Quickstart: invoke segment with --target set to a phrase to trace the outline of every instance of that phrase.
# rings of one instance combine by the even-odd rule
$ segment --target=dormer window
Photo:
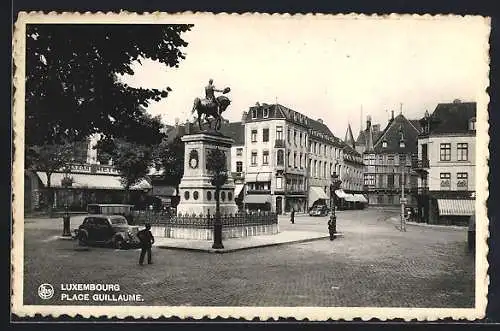
[[[256,119],[257,117],[257,109],[252,109],[252,119]]]
[[[268,118],[269,116],[269,108],[268,110],[267,108],[263,110],[263,118]]]
[[[474,117],[469,120],[469,128],[467,128],[471,131],[475,131],[476,129],[476,118]]]
[[[405,144],[404,140],[400,140],[399,145],[400,148],[405,148]]]
[[[385,148],[387,148],[387,141],[384,140],[382,143],[382,147]]]

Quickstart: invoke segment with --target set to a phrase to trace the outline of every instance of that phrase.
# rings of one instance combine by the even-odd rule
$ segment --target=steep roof
[[[222,123],[220,131],[222,134],[234,140],[234,146],[239,146],[244,145],[245,141],[244,130],[244,124],[241,122],[231,122],[227,123]]]
[[[400,114],[390,121],[374,145],[374,151],[377,153],[417,153],[417,144],[418,136],[420,132],[411,121],[407,119],[404,115]],[[402,135],[405,143],[405,147],[400,147],[401,134]],[[383,147],[383,142],[387,141],[387,147]]]
[[[262,121],[272,119],[285,119],[290,122],[308,129],[311,134],[311,136],[317,139],[323,139],[319,136],[324,136],[324,139],[340,147],[342,141],[333,134],[326,124],[320,121],[312,119],[301,113],[286,107],[280,104],[268,104],[264,103],[258,105],[249,107],[249,111],[245,115],[245,122]],[[264,117],[264,111],[266,111],[266,117]],[[254,110],[256,114],[252,114]]]
[[[430,132],[431,134],[438,133],[436,134],[451,133],[465,133],[469,132],[469,121],[476,116],[476,102],[456,102],[452,103],[439,103],[431,116]]]
[[[348,124],[348,127],[345,135],[344,142],[350,146],[354,148],[355,146],[355,142],[352,131],[350,124]]]
[[[367,143],[367,133],[366,129],[361,131],[360,131],[357,138],[355,142],[356,146],[360,146],[361,145],[365,146]],[[372,138],[373,142],[377,141],[377,139],[381,136],[383,132],[381,131],[373,131],[372,129]]]

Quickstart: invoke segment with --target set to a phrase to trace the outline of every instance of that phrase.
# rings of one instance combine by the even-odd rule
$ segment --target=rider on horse
[[[213,79],[209,79],[209,83],[208,84],[205,88],[205,93],[206,99],[208,103],[214,103],[218,106],[215,96],[214,92],[224,93],[224,90],[220,90],[216,88],[213,84]]]
[[[220,115],[224,112],[231,102],[227,97],[223,95],[215,97],[215,92],[219,92],[225,94],[230,93],[230,89],[231,88],[227,87],[222,90],[217,89],[213,84],[213,79],[210,79],[208,84],[205,88],[205,99],[195,98],[192,109],[192,113],[197,112],[198,114],[198,124],[201,131],[202,129],[202,116],[205,115],[205,119],[211,128],[211,122],[208,117],[213,117],[216,121],[215,130],[219,130],[222,116]]]

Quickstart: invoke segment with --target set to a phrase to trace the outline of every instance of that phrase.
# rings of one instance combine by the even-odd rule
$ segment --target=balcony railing
[[[429,167],[429,159],[422,159],[420,160],[412,160],[412,168],[415,169],[428,169]]]

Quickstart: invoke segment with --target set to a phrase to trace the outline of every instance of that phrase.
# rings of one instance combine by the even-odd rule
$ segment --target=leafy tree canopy
[[[130,142],[123,140],[118,140],[110,141],[108,140],[98,141],[98,149],[103,153],[107,153],[113,160],[114,167],[120,172],[121,177],[121,182],[125,189],[128,190],[134,185],[138,183],[147,175],[152,163],[152,149],[151,147]]]
[[[171,142],[165,139],[157,146],[154,149],[154,155],[155,165],[158,170],[161,169],[163,170],[164,183],[167,185],[171,185],[178,188],[182,177],[184,173],[184,164],[185,148],[180,136],[176,136]]]
[[[158,143],[161,139],[159,118],[149,117],[144,108],[152,101],[158,101],[166,97],[171,90],[168,86],[163,90],[130,87],[119,80],[118,75],[133,75],[132,62],[147,58],[158,61],[169,67],[178,67],[179,63],[185,56],[181,49],[188,44],[181,38],[181,34],[191,29],[193,25],[167,25],[75,24],[71,25],[59,24],[27,25],[26,62],[26,145],[38,145],[57,142],[63,137],[68,137],[72,140],[80,140],[94,133],[98,132],[109,138],[123,138],[141,144]]]

